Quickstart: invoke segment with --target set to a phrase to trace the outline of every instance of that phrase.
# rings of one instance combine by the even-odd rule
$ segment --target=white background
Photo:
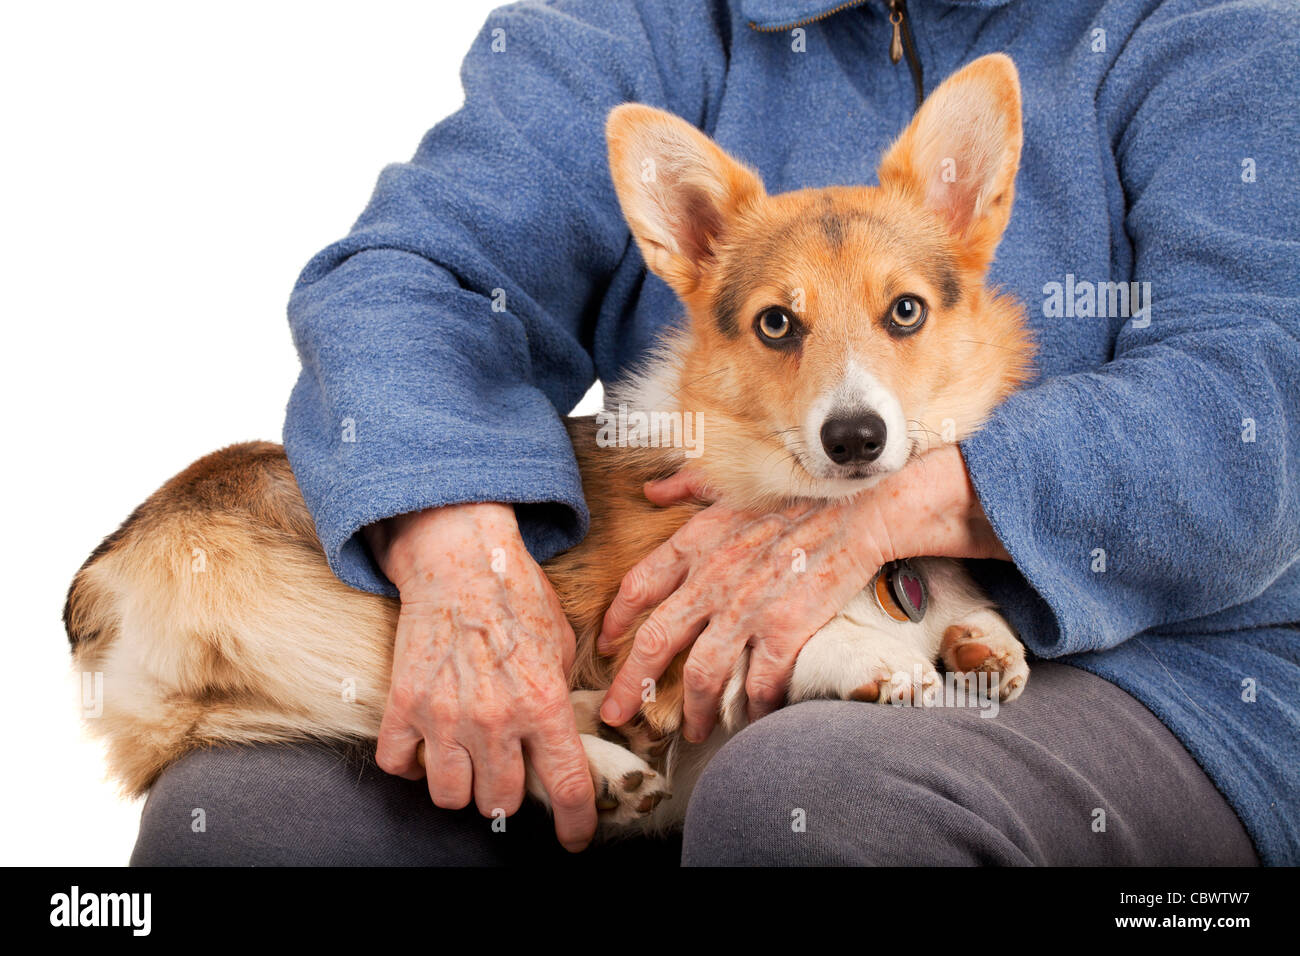
[[[128,860],[140,811],[107,783],[99,749],[80,735],[79,694],[60,621],[66,587],[87,553],[159,484],[198,456],[233,441],[280,437],[283,409],[298,368],[283,312],[296,274],[316,251],[345,233],[363,207],[383,164],[409,159],[425,129],[460,105],[459,63],[496,0],[331,2],[117,3],[6,4],[0,18],[0,87],[3,91],[3,151],[0,155],[0,279],[3,283],[2,417],[5,544],[2,549],[7,670],[0,699],[4,746],[0,854],[2,864],[118,865]]]

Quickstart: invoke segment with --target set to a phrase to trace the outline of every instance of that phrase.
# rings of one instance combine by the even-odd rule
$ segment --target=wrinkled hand
[[[1008,558],[981,509],[956,446],[947,446],[912,463],[853,498],[831,503],[804,503],[768,515],[736,511],[716,502],[691,518],[675,535],[628,572],[605,618],[599,645],[607,653],[646,608],[659,605],[636,633],[630,655],[615,678],[601,710],[602,720],[616,727],[637,713],[643,680],[658,679],[676,655],[693,644],[684,669],[684,736],[691,741],[704,741],[716,722],[721,696],[735,664],[747,645],[752,653],[746,683],[751,721],[781,706],[801,646],[869,582],[883,563],[906,557],[931,556]],[[660,506],[689,497],[711,500],[708,491],[692,473],[685,472],[646,487],[647,498]]]
[[[499,810],[512,815],[522,803],[525,787],[524,753],[551,798],[558,838],[569,850],[582,850],[593,836],[597,820],[593,785],[570,703],[566,677],[575,651],[575,638],[548,579],[524,547],[511,506],[467,503],[401,516],[366,530],[374,555],[401,595],[390,692],[379,735],[376,759],[383,770],[413,780],[425,775],[434,804],[451,810],[466,807],[472,798],[485,817]],[[423,741],[423,768],[416,750]]]

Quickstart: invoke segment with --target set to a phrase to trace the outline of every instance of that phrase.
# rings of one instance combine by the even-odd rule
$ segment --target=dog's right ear
[[[765,195],[761,181],[753,171],[729,156],[705,135],[678,116],[645,105],[626,103],[612,110],[605,125],[612,179],[625,217],[649,268],[666,281],[681,298],[691,294],[712,262],[716,244],[730,223],[747,204]]]

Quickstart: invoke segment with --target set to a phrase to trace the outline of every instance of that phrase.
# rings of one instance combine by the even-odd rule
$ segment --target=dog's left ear
[[[989,264],[1010,218],[1022,142],[1021,98],[1018,74],[1012,60],[1004,54],[989,54],[974,61],[949,77],[926,99],[909,126],[887,152],[879,169],[880,186],[904,191],[938,214],[950,232],[964,243],[971,265],[983,271]]]
[[[611,110],[606,126],[611,175],[625,217],[649,268],[666,281],[682,298],[692,293],[711,263],[719,240],[746,205],[766,194],[759,178],[753,171],[729,156],[707,136],[674,114],[640,104],[626,103]]]

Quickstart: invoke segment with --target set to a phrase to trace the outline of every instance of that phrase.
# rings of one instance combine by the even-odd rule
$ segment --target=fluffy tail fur
[[[163,768],[190,749],[215,744],[299,740],[309,737],[337,740],[376,738],[387,695],[398,602],[349,588],[332,575],[281,446],[263,442],[234,445],[200,459],[157,491],[96,549],[74,578],[63,615],[78,670],[102,676],[102,694],[87,713],[89,730],[108,741],[109,770],[132,795],[146,792]]]

